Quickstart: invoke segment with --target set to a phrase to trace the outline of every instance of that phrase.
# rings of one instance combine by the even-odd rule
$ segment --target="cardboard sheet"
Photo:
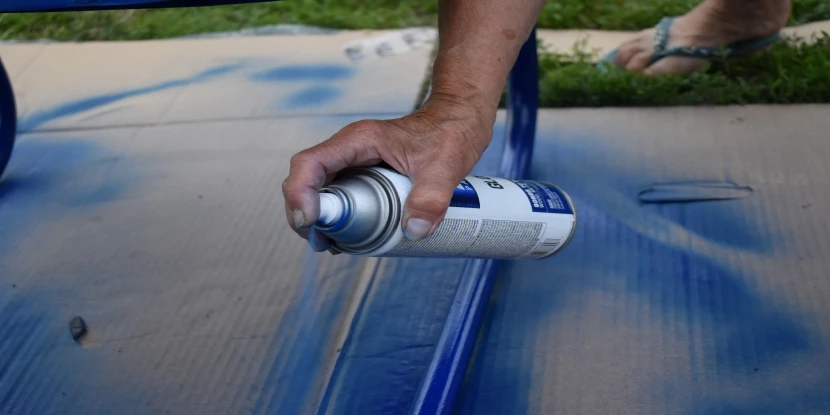
[[[10,167],[0,183],[0,413],[53,414],[403,413],[408,409],[439,336],[457,283],[461,260],[360,260],[346,256],[310,255],[285,224],[280,186],[290,156],[358,118],[401,116],[413,107],[429,57],[427,49],[361,63],[349,61],[340,46],[368,33],[347,33],[338,35],[213,39],[105,44],[2,44],[0,53],[11,72],[21,104],[22,134]],[[575,200],[579,222],[575,240],[552,260],[508,263],[497,281],[470,370],[455,409],[462,414],[638,414],[642,413],[717,414],[814,414],[830,412],[830,283],[826,276],[828,184],[828,108],[823,106],[545,110],[540,117],[533,177],[560,185]],[[495,140],[475,172],[494,172],[502,144],[500,118]],[[71,339],[69,321],[77,315],[85,320],[90,331],[78,344]]]
[[[343,42],[365,34],[311,38],[301,36],[94,44],[1,44],[0,55],[9,67],[21,105],[21,134],[8,170],[0,182],[0,414],[146,414],[313,413],[322,396],[376,263],[347,256],[314,255],[286,224],[280,186],[293,154],[326,138],[350,122],[363,118],[385,118],[403,115],[413,107],[427,66],[428,50],[354,64],[339,50]],[[68,324],[77,315],[87,323],[88,334],[75,343]]]
[[[330,35],[241,37],[220,39],[191,39],[156,41],[67,43],[0,43],[0,54],[7,66],[16,90],[22,131],[80,129],[130,125],[152,125],[199,121],[266,118],[280,116],[306,116],[324,114],[389,114],[406,113],[412,109],[422,86],[429,56],[429,48],[422,48],[386,58],[362,62],[352,61],[341,48],[348,43],[376,37],[386,32],[344,32]]]
[[[509,263],[498,280],[472,365],[456,408],[460,414],[818,414],[830,412],[830,282],[827,271],[830,186],[827,165],[830,149],[827,138],[829,107],[819,105],[700,108],[542,110],[534,161],[534,178],[558,184],[574,198],[578,219],[577,234],[568,247],[549,260]],[[706,184],[726,181],[753,188],[751,194],[731,200],[641,204],[637,194],[657,183]],[[697,190],[701,201],[708,192]]]

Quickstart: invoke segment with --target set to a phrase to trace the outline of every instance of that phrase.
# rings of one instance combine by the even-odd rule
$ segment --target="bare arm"
[[[326,141],[292,157],[290,174],[283,184],[287,217],[299,234],[305,238],[319,215],[318,190],[339,171],[348,167],[375,165],[383,161],[413,180],[413,188],[407,200],[402,225],[408,238],[415,240],[423,239],[434,231],[443,219],[456,186],[472,169],[490,142],[498,103],[508,75],[544,4],[544,0],[442,0],[439,9],[439,50],[433,70],[433,89],[424,106],[410,115],[394,120],[365,120],[350,124]],[[327,248],[326,243],[313,247],[319,251]]]
[[[449,98],[462,106],[473,105],[494,115],[508,75],[518,55],[520,48],[528,38],[544,5],[545,0],[441,0],[439,7],[439,50],[433,70],[433,94]]]

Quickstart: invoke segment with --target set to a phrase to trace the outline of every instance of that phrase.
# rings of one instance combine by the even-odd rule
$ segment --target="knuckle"
[[[383,125],[380,121],[372,120],[359,120],[344,127],[343,132],[346,136],[354,136],[372,139],[379,137],[383,134]]]
[[[293,185],[290,178],[287,178],[282,182],[281,187],[282,192],[284,195],[288,195],[292,193],[293,187]]]
[[[293,168],[297,166],[301,165],[305,163],[309,160],[310,154],[310,150],[307,149],[297,153],[292,156],[290,160],[290,166]]]

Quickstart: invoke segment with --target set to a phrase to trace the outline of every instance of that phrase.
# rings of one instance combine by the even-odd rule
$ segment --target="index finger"
[[[376,147],[377,139],[382,133],[378,121],[359,121],[345,127],[329,139],[317,145],[298,153],[292,157],[289,174],[282,185],[289,222],[297,230],[311,226],[319,218],[319,190],[338,172],[348,167],[368,166],[380,163],[382,159]]]

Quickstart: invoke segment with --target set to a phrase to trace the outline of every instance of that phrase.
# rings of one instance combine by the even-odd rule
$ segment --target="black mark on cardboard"
[[[644,203],[683,203],[738,199],[746,197],[752,194],[753,190],[750,186],[741,186],[735,183],[726,181],[691,181],[683,182],[656,183],[647,188],[640,191],[638,195],[639,200]]]

